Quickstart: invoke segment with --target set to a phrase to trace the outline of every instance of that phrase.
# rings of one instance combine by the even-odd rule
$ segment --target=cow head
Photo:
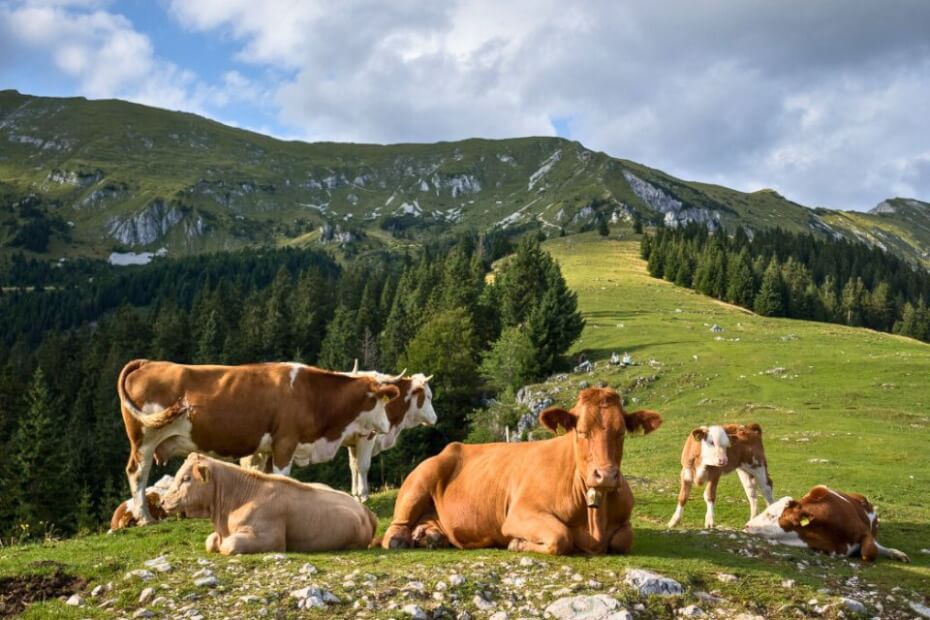
[[[700,442],[701,448],[701,464],[704,466],[722,467],[726,466],[728,462],[727,451],[730,445],[730,439],[723,426],[709,426],[696,427],[691,434],[695,440]]]
[[[176,474],[170,488],[162,497],[162,506],[167,514],[171,515],[179,512],[188,517],[210,517],[214,493],[214,481],[209,460],[198,453],[191,453]]]
[[[586,487],[607,492],[615,490],[619,483],[624,438],[627,431],[642,430],[645,434],[655,430],[662,424],[661,415],[651,411],[624,412],[619,394],[611,388],[589,388],[580,392],[576,405],[570,410],[553,407],[543,410],[540,415],[540,422],[554,432],[561,426],[573,435],[576,469],[583,479]]]
[[[395,385],[379,382],[376,378],[366,377],[360,377],[359,380],[368,380],[366,404],[358,418],[359,428],[363,431],[385,434],[390,431],[390,423],[386,409],[386,404],[400,395],[400,389]]]
[[[411,376],[410,381],[408,409],[405,418],[409,426],[421,425],[432,425],[436,423],[437,419],[437,415],[432,404],[432,391],[428,383],[432,376],[426,376],[421,373],[418,373]]]

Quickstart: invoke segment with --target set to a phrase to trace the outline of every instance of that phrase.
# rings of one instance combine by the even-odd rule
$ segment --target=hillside
[[[779,227],[825,235],[840,235],[887,247],[913,261],[930,265],[930,210],[924,202],[895,200],[872,215],[806,208],[770,190],[745,193],[718,186],[680,180],[645,166],[590,150],[575,141],[545,137],[422,144],[377,145],[287,142],[219,124],[201,117],[112,100],[37,98],[9,90],[0,92],[0,251],[23,249],[52,257],[84,255],[105,258],[113,251],[182,254],[252,245],[328,243],[360,249],[399,246],[450,231],[540,229],[551,237],[592,228],[599,219],[628,224],[635,220],[672,225],[695,220],[715,226]]]
[[[557,257],[588,321],[577,347],[597,364],[594,374],[558,376],[530,389],[568,406],[573,401],[581,381],[604,381],[624,391],[629,406],[654,408],[664,415],[665,425],[649,437],[629,437],[624,448],[623,471],[636,494],[634,553],[628,557],[523,558],[503,551],[361,552],[225,559],[205,556],[201,547],[209,527],[203,522],[170,522],[108,536],[96,535],[60,542],[5,548],[0,553],[0,577],[60,570],[86,579],[83,607],[71,608],[56,600],[30,609],[26,617],[104,617],[134,614],[143,607],[162,617],[196,612],[208,618],[271,616],[331,617],[335,616],[404,617],[403,606],[413,604],[432,612],[441,607],[482,619],[501,611],[512,617],[538,617],[549,601],[569,593],[607,593],[635,612],[635,618],[672,618],[691,604],[718,618],[851,617],[839,597],[855,598],[866,606],[869,617],[912,618],[914,603],[930,606],[930,523],[925,496],[930,480],[930,457],[924,447],[930,422],[925,378],[930,372],[930,346],[912,340],[856,328],[759,317],[648,276],[635,241],[602,240],[589,234],[550,240],[546,248]],[[876,504],[882,521],[879,539],[910,554],[912,565],[883,561],[873,566],[750,541],[739,533],[749,510],[735,475],[723,478],[718,496],[718,532],[702,533],[703,500],[695,492],[680,530],[668,532],[664,525],[674,509],[681,445],[688,432],[700,423],[754,420],[764,426],[767,455],[776,495],[801,495],[816,482],[865,494]],[[680,598],[642,597],[621,583],[629,567],[651,569],[680,581],[687,588]],[[298,612],[290,592],[310,584],[330,590],[341,600],[326,609]],[[162,554],[174,568],[144,581],[123,576]],[[377,495],[373,504],[384,526],[389,518],[393,491]],[[606,364],[611,352],[629,352],[637,365],[621,371]],[[219,582],[213,589],[193,585],[194,572],[210,569]],[[113,590],[97,598],[89,596],[95,586],[112,582]],[[136,602],[144,588],[156,589],[146,605]],[[449,585],[454,573],[466,578],[462,586]],[[319,570],[314,575],[300,569],[307,561]]]

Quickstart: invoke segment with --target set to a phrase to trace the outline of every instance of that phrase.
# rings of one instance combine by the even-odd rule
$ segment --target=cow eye
[[[187,482],[191,481],[191,476],[189,475],[187,475],[182,478],[182,482]]]

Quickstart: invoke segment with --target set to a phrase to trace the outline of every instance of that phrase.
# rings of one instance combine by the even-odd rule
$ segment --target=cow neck
[[[229,514],[240,506],[242,498],[252,495],[259,481],[258,477],[234,470],[234,466],[215,461],[211,465],[210,470],[214,477],[213,499],[210,509],[210,518],[214,525],[215,530],[224,536],[228,535],[228,520]]]
[[[391,427],[398,427],[403,423],[410,405],[407,398],[410,393],[412,385],[412,380],[404,378],[394,383],[400,392],[398,397],[388,402],[386,406],[386,411]]]
[[[361,412],[361,408],[365,404],[368,384],[360,379],[316,369],[307,369],[311,371],[306,375],[319,385],[323,385],[323,389],[315,389],[311,387],[311,403],[313,403],[314,413],[313,419],[321,421],[316,429],[316,439],[324,438],[331,441],[340,440],[344,431]],[[353,403],[359,403],[353,408]]]
[[[587,531],[591,538],[591,544],[578,544],[582,550],[589,553],[605,553],[607,548],[607,528],[609,499],[610,493],[604,493],[599,508],[591,508],[587,506],[587,495],[589,488],[585,481],[583,472],[579,471],[575,463],[575,445],[573,433],[567,433],[559,439],[563,440],[567,446],[573,474],[571,485],[571,495],[575,506],[581,506],[585,512],[587,524]]]

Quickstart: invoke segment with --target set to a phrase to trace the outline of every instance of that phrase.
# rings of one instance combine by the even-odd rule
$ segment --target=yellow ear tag
[[[386,404],[392,399],[390,397],[386,395],[382,395],[381,398],[382,402]]]
[[[804,527],[808,526],[811,522],[811,519],[807,517],[803,517],[800,521],[800,526]]]

